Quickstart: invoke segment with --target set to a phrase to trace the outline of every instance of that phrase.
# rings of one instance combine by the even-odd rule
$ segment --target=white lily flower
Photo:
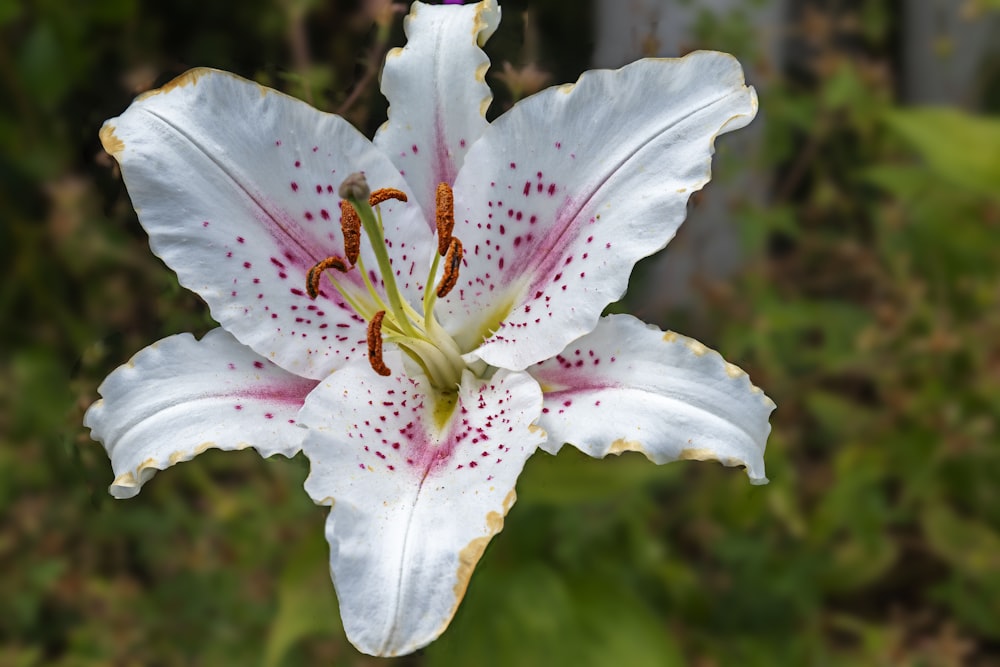
[[[342,119],[230,74],[199,68],[140,98],[101,130],[104,148],[115,157],[154,252],[206,301],[221,327],[201,339],[173,336],[139,353],[104,382],[84,421],[112,458],[115,497],[132,497],[153,473],[210,448],[256,447],[263,455],[304,451],[312,466],[305,488],[315,501],[331,506],[327,526],[332,572],[347,636],[358,649],[374,655],[402,655],[428,644],[446,628],[464,594],[473,569],[515,499],[515,480],[537,447],[554,453],[566,442],[595,457],[639,450],[657,464],[679,459],[712,459],[746,468],[752,483],[765,482],[763,456],[773,404],[736,368],[697,342],[650,327],[629,316],[600,317],[603,309],[623,294],[634,263],[664,247],[683,220],[689,196],[708,183],[715,136],[748,124],[758,106],[737,62],[725,53],[697,52],[680,59],[646,59],[614,71],[595,71],[524,100],[489,125],[484,116],[492,98],[484,79],[489,62],[481,47],[501,19],[495,0],[474,5],[433,7],[416,1],[406,22],[408,45],[388,55],[381,86],[391,105],[389,119],[371,143]]]

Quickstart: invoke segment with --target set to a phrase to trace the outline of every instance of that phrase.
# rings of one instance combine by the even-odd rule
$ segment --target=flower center
[[[386,244],[380,204],[390,199],[407,202],[406,193],[388,187],[371,192],[363,175],[357,172],[348,177],[340,187],[341,205],[341,225],[344,236],[345,258],[329,257],[314,265],[308,272],[306,289],[311,298],[318,296],[321,278],[325,274],[347,304],[361,317],[369,322],[367,336],[369,362],[376,373],[387,376],[393,372],[383,361],[383,341],[392,342],[421,369],[435,388],[448,392],[454,391],[466,366],[458,346],[436,319],[433,312],[436,299],[447,295],[456,284],[463,254],[462,243],[451,235],[454,227],[453,198],[451,188],[443,182],[438,186],[436,202],[436,220],[438,236],[438,248],[431,265],[422,300],[422,313],[418,312],[401,293],[396,282]],[[378,263],[382,283],[379,290],[369,276],[360,252],[362,236],[366,238]],[[356,266],[364,282],[364,291],[352,290],[337,280],[334,271],[348,274]],[[442,276],[435,290],[430,288],[443,257],[444,261]]]

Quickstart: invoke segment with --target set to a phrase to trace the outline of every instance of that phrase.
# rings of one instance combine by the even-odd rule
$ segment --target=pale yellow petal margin
[[[717,352],[690,338],[668,331],[664,332],[625,314],[602,317],[594,331],[571,344],[559,356],[564,359],[589,360],[593,363],[543,362],[528,370],[544,389],[546,407],[540,423],[551,436],[543,449],[553,454],[567,442],[596,458],[635,451],[657,464],[680,460],[715,460],[727,466],[745,466],[752,484],[766,483],[763,456],[770,428],[769,416],[776,406],[737,365],[726,362]]]
[[[119,475],[112,481],[111,486],[112,491],[124,492],[123,497],[133,495],[130,489],[136,489],[142,486],[158,472],[182,462],[186,462],[212,448],[224,449],[228,451],[241,451],[253,446],[247,442],[242,442],[232,447],[223,448],[215,442],[207,441],[189,450],[178,450],[171,453],[165,466],[152,457],[143,461],[132,471],[128,471]],[[111,493],[117,497],[119,494]]]
[[[500,9],[495,0],[484,0],[477,5],[473,30],[473,35],[477,39],[477,43],[481,48],[495,31],[500,23],[501,15]]]
[[[724,360],[718,352],[709,348],[699,341],[669,330],[663,333],[663,341],[667,343],[681,343],[696,357],[701,357],[707,354],[713,355],[721,361],[726,374],[730,379],[735,380],[745,377],[751,393],[760,395],[765,405],[771,410],[777,408],[773,400],[766,396],[762,389],[750,382],[749,375],[740,367]],[[744,465],[744,461],[733,456],[721,457],[709,448],[688,447],[680,450],[676,457],[677,461],[716,461],[727,467],[736,467]],[[635,452],[643,454],[651,462],[657,463],[653,455],[646,451],[642,442],[622,438],[613,441],[606,454],[619,455],[625,452]]]
[[[495,31],[500,23],[501,15],[500,9],[495,0],[483,0],[477,7],[473,28],[473,35],[479,46],[483,47],[486,42]],[[493,99],[493,95],[486,82],[486,75],[490,66],[489,61],[479,65],[474,73],[477,81],[487,86],[488,94],[480,101],[479,112],[484,119]]]
[[[476,5],[472,31],[472,36],[478,46],[482,48],[496,30],[501,20],[501,9],[495,0],[483,0]],[[409,13],[404,20],[404,30],[409,34],[409,23],[416,18],[420,8],[426,6],[421,2],[414,2]],[[478,82],[486,85],[486,74],[491,66],[488,61],[479,65],[475,72],[475,77]],[[488,88],[488,93],[480,103],[480,113],[484,118],[493,98],[492,92]],[[392,49],[386,54],[386,60],[400,56],[403,51],[403,47],[397,47]],[[383,126],[387,125],[388,121]]]
[[[142,93],[135,98],[133,104],[177,89],[196,84],[202,78],[207,75],[225,75],[240,81],[247,81],[235,74],[212,68],[199,67],[191,69],[176,77],[162,86]],[[99,133],[103,149],[117,160],[124,150],[125,144],[116,134],[116,126],[109,121],[104,123]],[[251,81],[250,83],[257,85],[262,96],[272,93],[284,94]]]
[[[511,489],[503,502],[503,513],[489,512],[486,517],[486,521],[489,531],[487,535],[475,538],[464,548],[459,553],[459,564],[456,574],[457,580],[453,588],[455,595],[454,606],[438,632],[443,633],[450,623],[466,593],[468,585],[475,568],[492,538],[503,530],[505,517],[516,500],[516,489]]]
[[[103,149],[111,156],[118,160],[125,148],[124,142],[115,134],[115,126],[109,123],[105,123],[99,132],[99,136]]]
[[[378,129],[373,141],[393,162],[407,180],[409,187],[407,194],[417,202],[429,220],[433,221],[436,188],[440,182],[453,183],[461,169],[466,154],[488,127],[485,115],[494,97],[485,78],[491,62],[482,47],[500,24],[501,11],[496,0],[483,0],[479,3],[460,6],[437,6],[414,2],[404,21],[407,44],[388,53],[381,77],[381,90],[388,102],[388,120]]]
[[[207,73],[217,71],[207,68],[195,68],[176,77],[161,87],[144,92],[135,98],[134,103],[138,102],[163,93],[195,83]],[[109,121],[104,123],[99,133],[103,149],[118,161],[125,148],[125,144],[115,133],[116,127]]]
[[[198,80],[207,74],[212,73],[225,73],[220,70],[216,70],[211,68],[194,68],[176,77],[159,88],[147,91],[139,95],[135,101],[140,101],[153,96],[169,92],[174,89],[197,83]]]
[[[254,447],[265,457],[277,454],[292,456],[297,452],[302,431],[293,424],[299,407],[316,383],[287,373],[243,346],[222,329],[212,330],[199,341],[189,334],[171,336],[145,348],[109,375],[97,390],[102,396],[85,413],[83,422],[108,453],[115,477],[108,491],[116,498],[131,498],[159,471],[192,459],[209,449],[238,450]]]

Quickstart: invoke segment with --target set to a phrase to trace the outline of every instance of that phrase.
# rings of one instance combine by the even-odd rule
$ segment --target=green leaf
[[[626,452],[620,456],[609,456],[602,460],[592,459],[570,445],[566,445],[556,457],[540,453],[532,458],[518,482],[518,502],[523,505],[560,505],[599,502],[631,492],[643,493],[644,486],[654,481],[675,478],[682,465],[656,466],[639,453]]]
[[[484,667],[574,665],[578,667],[600,667],[617,664],[633,667],[671,667],[685,664],[672,640],[655,615],[644,602],[607,579],[570,580],[550,568],[535,564],[503,572],[480,572],[450,629],[425,651],[427,666],[474,665]]]
[[[296,549],[288,561],[279,586],[278,612],[271,627],[266,646],[263,664],[267,667],[274,667],[281,664],[283,659],[296,643],[310,635],[329,635],[335,632],[341,632],[341,622],[327,565],[328,559],[327,544],[320,532],[307,537]]]
[[[1000,534],[981,521],[961,517],[948,508],[936,503],[926,509],[923,518],[923,528],[930,547],[937,555],[965,574],[974,577],[982,577],[1000,574]]]
[[[893,111],[885,117],[888,126],[917,151],[936,175],[953,185],[993,197],[1000,195],[1000,119],[971,115],[958,110],[945,108],[922,108]]]

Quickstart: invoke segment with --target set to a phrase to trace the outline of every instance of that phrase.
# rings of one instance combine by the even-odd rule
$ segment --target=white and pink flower
[[[221,326],[201,339],[174,335],[142,351],[107,378],[84,421],[111,456],[114,497],[133,497],[154,473],[209,449],[256,448],[262,455],[306,453],[312,468],[305,488],[316,502],[331,506],[327,527],[333,577],[348,638],[364,653],[398,656],[428,644],[446,628],[464,593],[473,569],[513,502],[516,478],[538,447],[554,454],[566,442],[595,457],[639,450],[655,463],[694,458],[745,466],[752,483],[765,482],[763,455],[773,403],[737,368],[700,344],[624,315],[601,317],[602,309],[623,294],[634,263],[666,246],[685,216],[688,197],[708,182],[715,136],[745,126],[756,114],[756,99],[735,59],[722,53],[698,52],[681,59],[645,59],[618,70],[586,72],[576,84],[548,89],[521,102],[490,125],[484,117],[492,98],[484,77],[490,62],[480,48],[500,22],[495,0],[464,6],[414,5],[406,22],[408,45],[389,54],[382,79],[390,116],[371,143],[342,119],[234,75],[199,68],[140,98],[100,131],[105,149],[115,157],[154,252],[206,301]]]

